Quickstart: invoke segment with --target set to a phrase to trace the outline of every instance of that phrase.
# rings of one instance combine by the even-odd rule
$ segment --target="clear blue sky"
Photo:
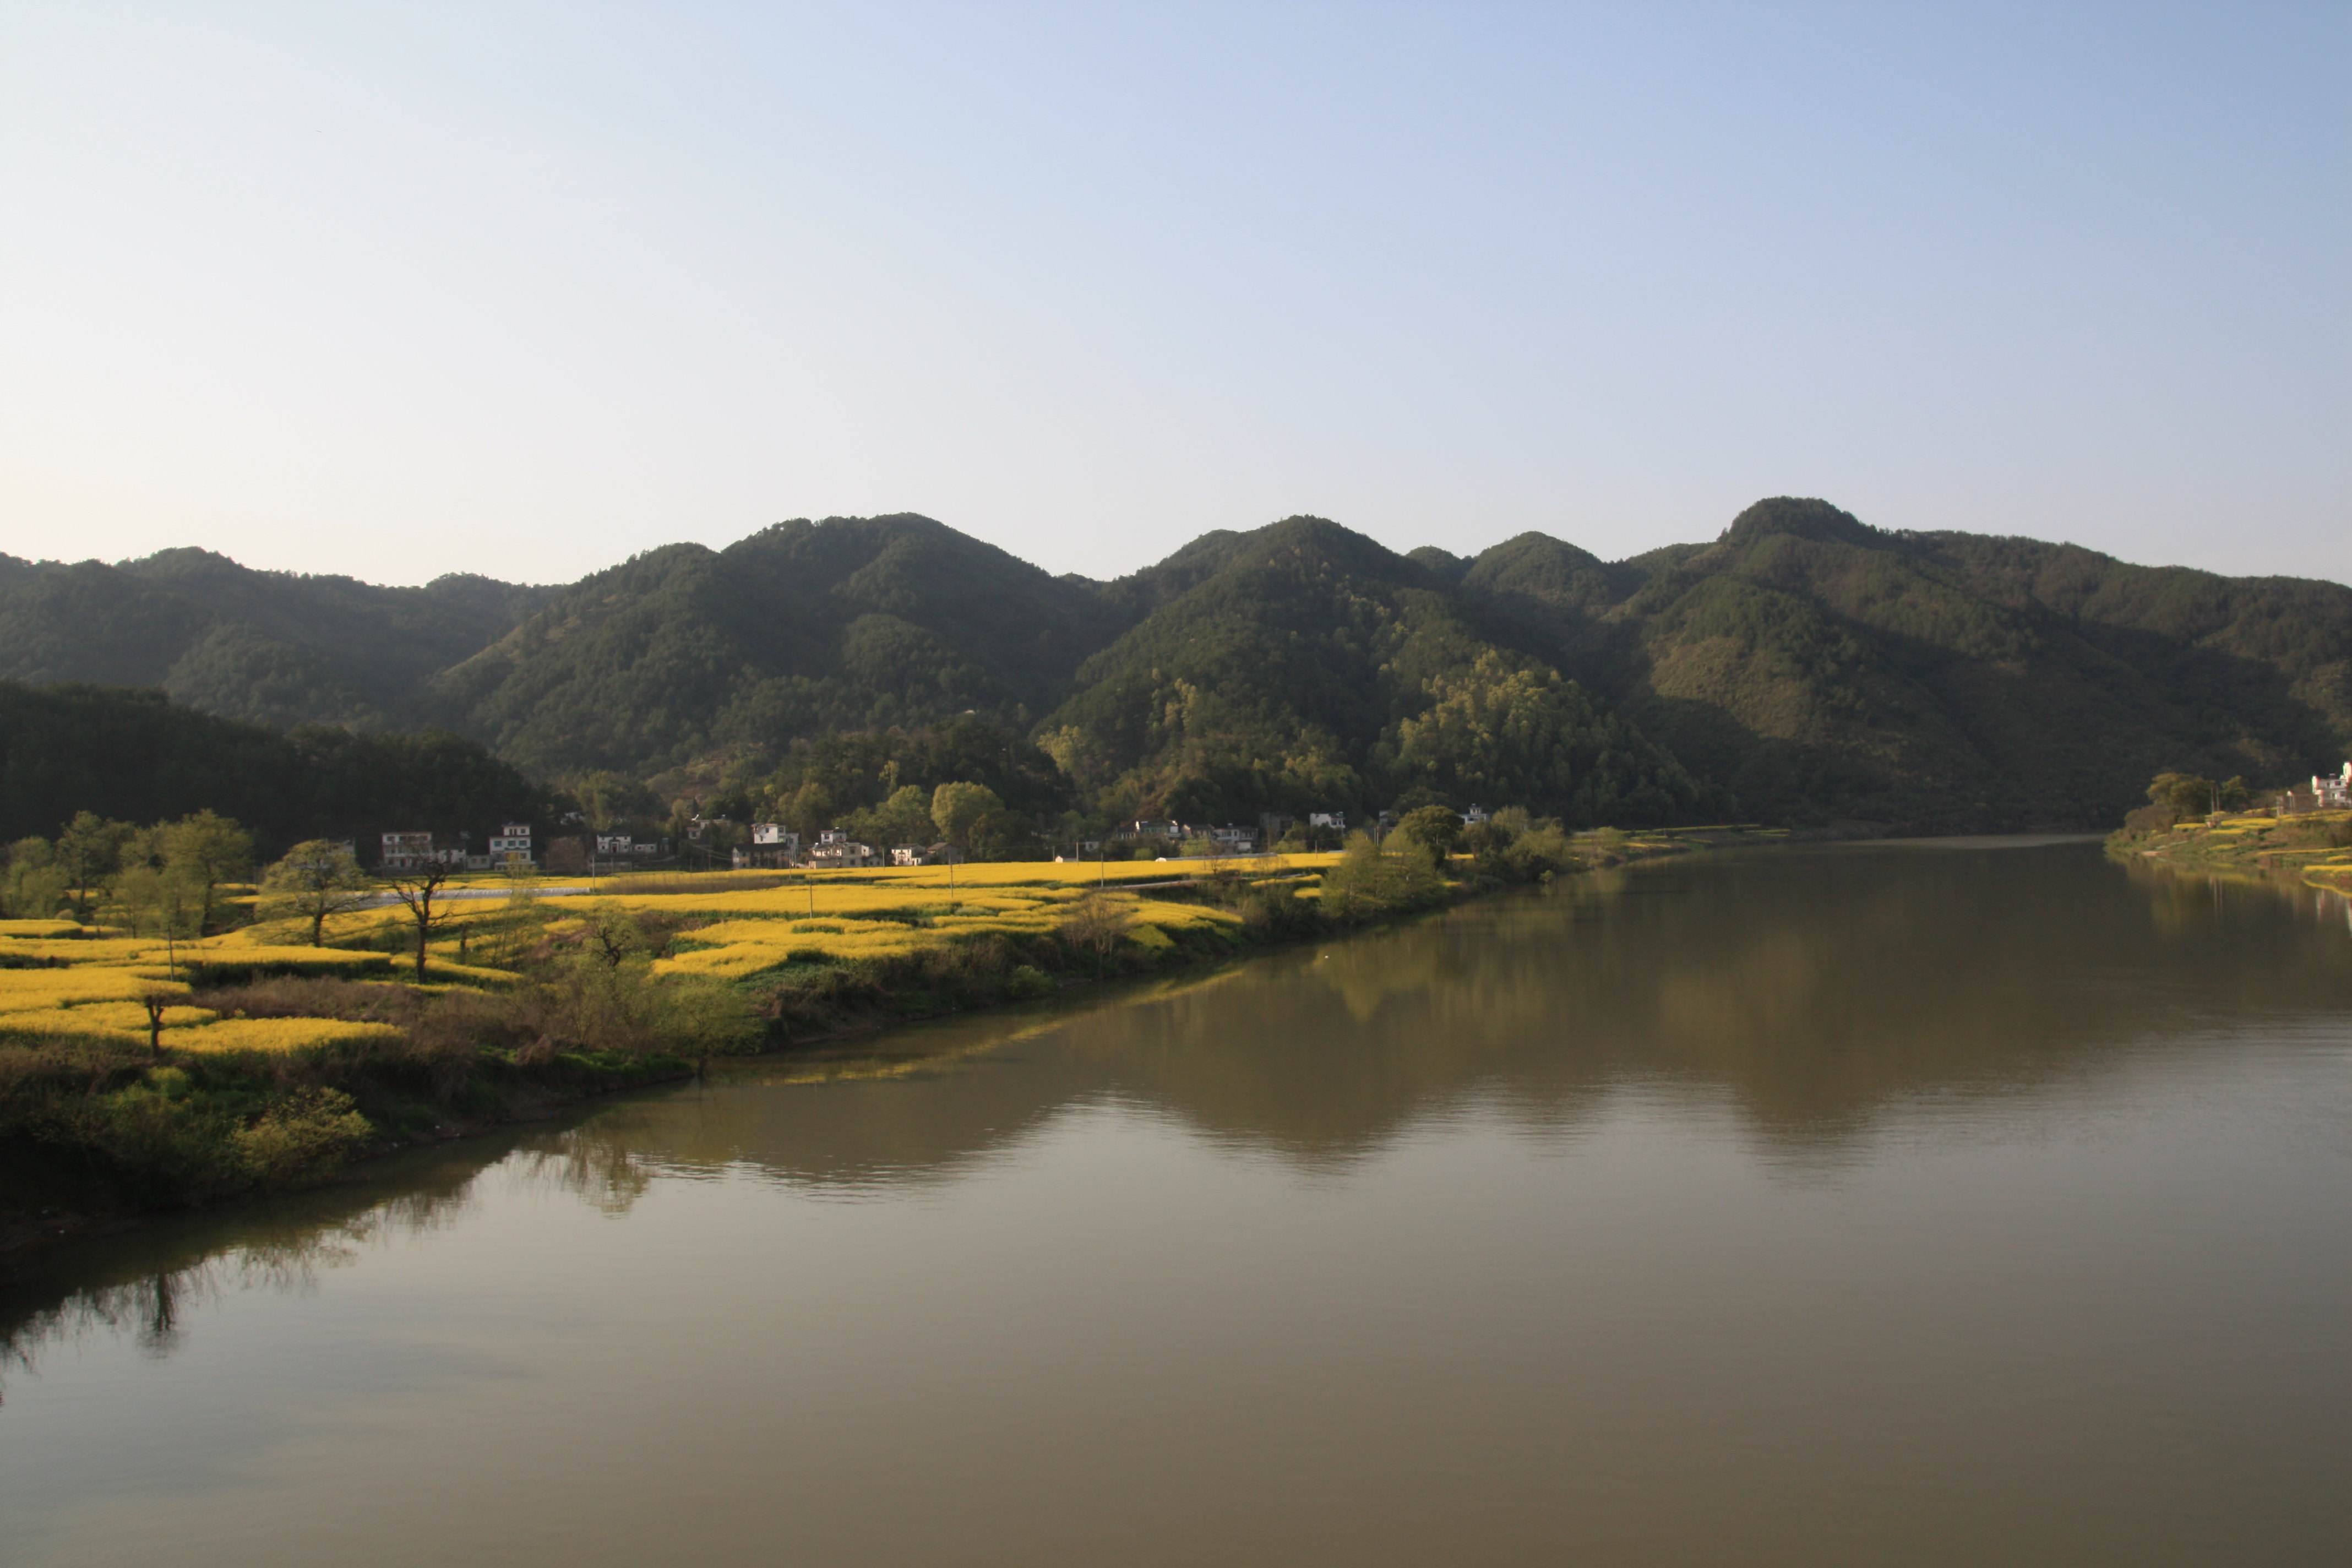
[[[263,565],[415,582],[454,568],[554,581],[681,538],[723,542],[786,516],[920,510],[1056,571],[1131,571],[1204,531],[1319,512],[1402,548],[1432,542],[1463,552],[1538,528],[1612,557],[1713,534],[1757,496],[1821,494],[1882,525],[2064,537],[2135,560],[2352,579],[2352,6],[1333,6],[47,5],[8,0],[0,20],[0,551],[106,559],[199,542]]]

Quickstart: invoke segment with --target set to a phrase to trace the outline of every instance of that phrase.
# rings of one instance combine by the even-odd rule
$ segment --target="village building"
[[[526,823],[505,823],[488,839],[488,858],[495,864],[505,864],[519,861],[525,864],[531,863],[533,857],[532,825]]]
[[[881,864],[881,858],[871,846],[851,839],[843,829],[829,829],[820,832],[817,841],[808,851],[807,863],[814,868],[846,868],[873,867]]]
[[[890,864],[898,867],[913,867],[961,864],[965,858],[962,851],[949,844],[936,843],[929,846],[903,845],[893,847],[890,851]]]
[[[1325,829],[1344,833],[1347,828],[1346,814],[1342,811],[1310,812],[1307,818],[1308,827]]]
[[[730,860],[735,868],[782,868],[800,864],[801,836],[779,824],[768,822],[752,824],[751,844],[734,848]]]
[[[385,871],[405,871],[417,869],[435,862],[435,835],[429,831],[389,831],[382,834],[378,867]]]

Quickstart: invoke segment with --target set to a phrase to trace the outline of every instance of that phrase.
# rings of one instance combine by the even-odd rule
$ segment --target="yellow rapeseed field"
[[[713,873],[680,892],[675,878],[651,883],[662,890],[632,891],[630,876],[603,879],[592,895],[550,899],[541,906],[560,932],[607,908],[662,918],[680,927],[657,971],[731,979],[751,978],[790,965],[894,959],[987,936],[1051,933],[1088,894],[1107,895],[1128,919],[1125,940],[1147,950],[1170,947],[1175,934],[1237,926],[1231,911],[1153,897],[1150,884],[1185,882],[1207,873],[1298,880],[1312,897],[1314,876],[1338,858],[1324,854],[1213,861],[1027,862],[840,871]],[[338,916],[326,929],[332,946],[304,946],[300,922],[268,921],[221,935],[175,942],[61,921],[0,921],[0,1036],[147,1042],[147,996],[167,998],[161,1039],[170,1050],[301,1051],[343,1041],[393,1037],[390,1026],[317,1018],[224,1018],[187,1004],[192,984],[232,984],[259,974],[316,975],[381,984],[405,984],[410,960],[386,949],[388,932],[406,931],[406,911],[388,907]],[[510,972],[451,958],[457,932],[505,916],[508,898],[452,900],[428,960],[426,989],[506,986],[518,978]]]

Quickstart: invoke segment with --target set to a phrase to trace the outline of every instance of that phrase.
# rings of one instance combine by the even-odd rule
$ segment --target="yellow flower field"
[[[550,898],[539,905],[558,934],[605,907],[679,923],[657,972],[743,980],[794,964],[891,960],[992,935],[1038,936],[1055,931],[1076,900],[1104,889],[1129,919],[1126,941],[1142,949],[1168,949],[1179,934],[1238,928],[1239,917],[1225,910],[1153,897],[1150,884],[1188,881],[1208,872],[1297,882],[1312,897],[1315,875],[1338,858],[1323,854],[1220,860],[1019,863],[780,874],[776,872],[711,873],[681,892],[675,878],[658,880],[659,891],[632,892],[628,876],[603,879],[593,896]],[[333,946],[304,946],[300,922],[273,921],[212,937],[173,942],[58,921],[0,921],[0,1036],[147,1042],[146,996],[169,996],[161,1036],[167,1049],[299,1051],[341,1041],[394,1037],[390,1026],[314,1018],[223,1018],[186,1004],[192,984],[231,984],[263,974],[312,975],[389,984],[406,984],[409,958],[385,949],[389,933],[407,931],[405,910],[384,907],[336,917],[326,931]],[[455,960],[457,932],[493,924],[509,913],[509,899],[453,899],[428,960],[426,989],[508,986],[519,978],[511,972]]]

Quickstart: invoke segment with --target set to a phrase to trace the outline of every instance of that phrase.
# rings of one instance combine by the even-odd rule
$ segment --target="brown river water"
[[[2341,900],[2118,868],[2089,845],[1982,842],[1729,854],[1594,877],[1156,988],[899,1031],[815,1060],[779,1058],[513,1134],[400,1156],[296,1200],[165,1221],[49,1255],[0,1295],[0,1563],[643,1564],[2335,1563],[2352,1562],[2352,928]]]

